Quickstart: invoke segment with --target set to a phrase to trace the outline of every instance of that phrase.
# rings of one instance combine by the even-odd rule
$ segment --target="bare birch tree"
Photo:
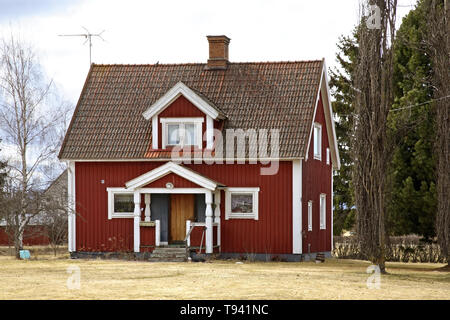
[[[357,213],[357,232],[363,254],[373,263],[379,266],[381,272],[385,274],[385,261],[386,231],[385,226],[387,198],[387,171],[389,159],[392,150],[389,142],[387,121],[393,100],[393,45],[395,34],[396,0],[374,0],[361,3],[362,23],[358,30],[357,43],[359,51],[358,60],[354,71],[355,95],[354,105],[355,109],[354,130],[352,148],[352,155],[354,163],[353,181],[355,189],[355,201]]]
[[[8,208],[0,208],[0,210],[8,210],[8,228],[12,231],[17,259],[22,248],[24,231],[34,216],[42,212],[40,189],[46,182],[40,169],[52,162],[59,147],[60,141],[56,129],[66,116],[66,112],[60,107],[55,107],[51,103],[51,97],[52,81],[46,81],[40,67],[38,59],[32,47],[12,36],[8,39],[0,40],[0,133],[4,137],[4,142],[16,151],[16,157],[7,161],[11,171],[10,181],[10,188],[8,198]]]

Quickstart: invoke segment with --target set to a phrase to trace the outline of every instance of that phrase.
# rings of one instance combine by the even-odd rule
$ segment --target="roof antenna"
[[[86,30],[86,33],[82,34],[61,34],[57,36],[68,36],[85,37],[86,41],[82,44],[84,45],[87,41],[89,44],[89,64],[91,64],[91,57],[92,41],[92,37],[98,37],[104,41],[105,41],[101,36],[105,30],[102,31],[102,32],[95,34],[90,33],[88,29],[82,26],[82,28]]]

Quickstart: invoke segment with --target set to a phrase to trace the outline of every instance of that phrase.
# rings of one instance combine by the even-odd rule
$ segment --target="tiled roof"
[[[76,108],[59,155],[61,159],[126,159],[169,158],[167,151],[151,150],[151,122],[144,119],[142,113],[177,83],[181,81],[210,101],[227,116],[224,128],[259,129],[280,129],[280,158],[300,157],[304,155],[310,130],[323,67],[323,60],[315,61],[244,63],[230,63],[227,70],[205,70],[205,64],[110,65],[92,65]]]

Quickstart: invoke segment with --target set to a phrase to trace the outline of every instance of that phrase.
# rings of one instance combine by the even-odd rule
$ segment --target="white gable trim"
[[[217,183],[198,174],[177,164],[173,162],[169,162],[148,172],[129,181],[125,183],[126,188],[133,190],[144,186],[170,173],[174,173],[202,187],[213,191],[218,186]]]
[[[212,106],[196,93],[188,87],[182,82],[178,82],[177,84],[168,91],[159,99],[144,112],[143,115],[146,120],[148,120],[161,112],[180,96],[182,95],[186,98],[200,110],[207,115],[215,119],[223,119],[224,115],[220,114],[217,109]]]
[[[320,97],[322,97],[323,106],[325,117],[326,125],[326,129],[330,146],[330,150],[334,169],[339,170],[340,168],[340,160],[337,141],[335,130],[335,126],[332,109],[330,92],[326,70],[326,65],[324,60],[322,74],[318,91],[310,131],[305,157],[306,161],[308,158],[309,150],[314,127],[314,122]]]

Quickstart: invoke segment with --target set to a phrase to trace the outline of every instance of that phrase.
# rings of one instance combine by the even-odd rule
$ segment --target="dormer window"
[[[163,149],[169,146],[178,146],[182,147],[187,146],[195,146],[201,149],[202,145],[202,123],[204,122],[204,118],[198,117],[200,118],[162,118],[160,119],[162,126],[162,147]]]

